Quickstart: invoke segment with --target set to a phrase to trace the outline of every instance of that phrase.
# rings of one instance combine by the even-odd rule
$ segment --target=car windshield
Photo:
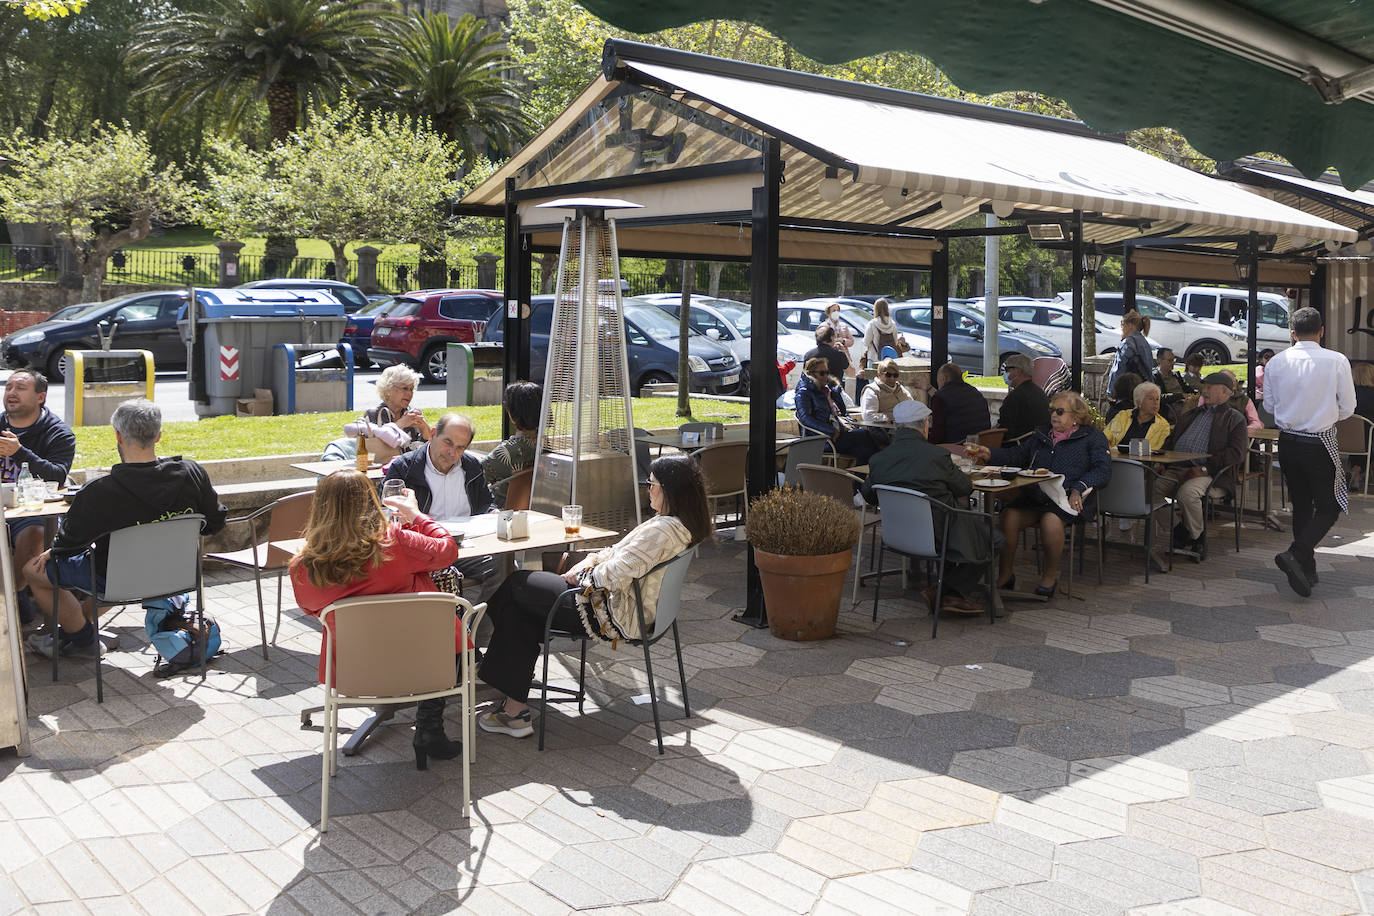
[[[722,317],[738,331],[743,338],[751,336],[752,314],[748,306],[729,300],[708,300],[720,313]]]
[[[651,338],[662,341],[675,340],[679,337],[678,320],[666,311],[655,306],[647,305],[630,305],[625,308],[625,316],[634,321],[641,331]]]
[[[372,302],[360,309],[355,314],[358,316],[379,316],[386,313],[387,309],[398,300],[394,297],[387,297]]]
[[[79,307],[77,311],[63,316],[62,320],[72,321],[88,318],[109,308],[110,306],[132,301],[136,296],[130,295],[98,303],[87,304]]]

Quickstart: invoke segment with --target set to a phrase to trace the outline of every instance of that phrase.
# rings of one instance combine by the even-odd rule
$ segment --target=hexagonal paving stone
[[[1105,896],[1119,905],[1138,906],[1196,896],[1201,890],[1196,860],[1190,855],[1135,837],[1113,837],[1059,846],[1055,856],[1055,881],[1084,892]]]
[[[1308,648],[1327,646],[1345,645],[1347,641],[1344,635],[1338,631],[1301,624],[1280,624],[1282,625],[1264,626],[1258,628],[1259,637],[1265,640]]]
[[[953,757],[947,773],[952,777],[999,792],[1011,792],[1060,787],[1068,783],[1068,763],[1063,760],[1020,747],[999,747],[958,752]]]
[[[1076,722],[1052,722],[1022,727],[1015,744],[1064,760],[1075,760],[1123,753],[1127,750],[1131,736],[1128,732],[1098,727],[1090,723]]]
[[[1187,797],[1131,805],[1128,810],[1128,834],[1199,858],[1263,847],[1267,843],[1261,817],[1240,811],[1233,807],[1194,797]]]
[[[939,673],[941,666],[915,658],[903,656],[878,658],[865,658],[852,661],[844,673],[855,678],[883,685],[915,684],[932,682]]]
[[[1024,884],[1049,879],[1053,870],[1055,843],[1003,825],[986,823],[927,832],[920,837],[917,850],[910,864],[911,868],[971,891],[986,890],[1006,885]]]
[[[1342,811],[1319,808],[1264,817],[1264,826],[1271,848],[1349,872],[1374,869],[1374,821]]]
[[[1232,766],[1202,769],[1192,772],[1193,796],[1259,815],[1275,814],[1317,807],[1322,803],[1315,782],[1298,773],[1283,774],[1253,770],[1243,766]]]
[[[1361,775],[1318,781],[1317,787],[1322,803],[1331,808],[1374,820],[1374,775]]]
[[[1188,794],[1188,773],[1182,769],[1157,761],[1131,756],[1104,757],[1070,762],[1069,785],[1080,790],[1094,792],[1113,803],[1130,804],[1184,796]]]
[[[805,729],[775,728],[746,731],[738,734],[720,754],[755,770],[766,771],[828,764],[840,747],[839,742]]]
[[[1295,916],[1300,913],[1322,916],[1354,912],[1360,906],[1348,875],[1336,869],[1273,850],[1256,850],[1207,858],[1199,863],[1203,892],[1263,916]]]
[[[1130,680],[1127,676],[1081,667],[1058,670],[1042,670],[1035,673],[1032,686],[1038,690],[1079,699],[1091,699],[1126,695],[1130,688]]]
[[[1127,806],[1110,801],[1092,789],[1071,785],[1062,788],[1003,794],[992,822],[1059,844],[1091,839],[1098,839],[1125,833]]]
[[[1292,719],[1296,733],[1343,746],[1364,749],[1374,748],[1374,716],[1337,709],[1336,710],[1294,715]]]
[[[971,895],[968,891],[928,874],[910,869],[890,869],[830,881],[826,886],[814,911],[817,916],[838,916],[842,914],[864,914],[868,916],[903,916],[915,912],[937,916],[961,916],[968,911]]]
[[[833,878],[904,866],[914,852],[920,831],[906,822],[900,809],[888,809],[881,813],[868,809],[860,811],[793,820],[776,848],[778,854],[828,878]]]
[[[1269,709],[1262,706],[1245,706],[1230,703],[1184,710],[1184,723],[1187,728],[1239,741],[1246,741],[1294,734],[1294,717],[1290,714]]]
[[[683,913],[741,913],[784,912],[803,913],[811,911],[825,881],[821,876],[773,852],[696,862],[684,874],[681,881],[668,898],[668,903]]]
[[[876,781],[865,775],[834,763],[824,766],[780,770],[762,774],[750,789],[750,797],[767,807],[793,818],[845,812],[863,808],[876,786]]]
[[[880,691],[878,685],[842,674],[792,677],[778,692],[781,697],[795,699],[814,706],[872,702]]]
[[[971,913],[975,916],[1017,916],[1030,913],[1063,916],[1109,916],[1125,912],[1108,898],[1053,882],[1038,882],[1010,887],[999,888],[976,894]]]
[[[1343,669],[1314,662],[1303,664],[1275,667],[1274,678],[1277,683],[1307,688],[1328,693],[1336,693],[1374,688],[1374,678],[1370,673]]]
[[[1130,686],[1130,695],[1182,708],[1223,704],[1230,702],[1230,693],[1227,687],[1196,679],[1177,675],[1133,679]]]
[[[1242,743],[1218,736],[1180,728],[1168,730],[1135,733],[1131,735],[1130,752],[1189,770],[1220,766],[1239,765],[1244,762]]]
[[[1232,701],[1238,705],[1255,707],[1278,713],[1297,716],[1307,713],[1335,710],[1337,706],[1330,694],[1316,690],[1277,684],[1268,684],[1236,686],[1231,688]]]
[[[720,757],[685,757],[676,759],[669,757],[656,760],[631,784],[637,789],[676,806],[701,801],[712,801],[743,796],[747,793],[741,777],[751,782],[757,776],[758,770]]]
[[[908,733],[915,718],[911,715],[881,704],[867,703],[819,707],[804,723],[806,727],[817,733],[842,740],[869,738],[885,738],[900,737]]]
[[[691,862],[690,858],[651,840],[642,837],[629,840],[609,841],[566,846],[533,875],[531,882],[576,909],[615,905],[625,905],[662,899],[670,890]]]
[[[1315,780],[1333,779],[1370,773],[1370,763],[1362,752],[1356,749],[1334,745],[1313,738],[1298,736],[1289,736],[1248,742],[1243,745],[1245,763],[1251,769],[1263,772],[1298,773]]]
[[[915,715],[952,712],[971,709],[980,693],[1028,687],[1033,677],[1030,672],[1000,664],[989,663],[944,667],[933,683],[882,687],[875,702]]]

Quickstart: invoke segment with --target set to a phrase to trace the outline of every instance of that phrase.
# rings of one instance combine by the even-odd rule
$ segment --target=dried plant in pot
[[[853,507],[816,493],[807,493],[796,487],[782,487],[765,493],[750,504],[747,529],[759,573],[771,632],[780,639],[811,640],[828,638],[834,634],[846,576],[852,559],[852,551],[860,535],[860,524]]]

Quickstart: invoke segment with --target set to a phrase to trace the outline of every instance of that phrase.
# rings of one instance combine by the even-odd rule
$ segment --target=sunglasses
[[[828,370],[819,370],[814,373],[814,377],[826,377],[830,374]]]
[[[1067,412],[1067,408],[1059,407],[1051,409],[1050,413],[1055,416],[1061,416]]]

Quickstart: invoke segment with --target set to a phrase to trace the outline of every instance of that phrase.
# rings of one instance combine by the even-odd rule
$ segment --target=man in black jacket
[[[486,513],[493,508],[493,498],[478,459],[466,452],[475,436],[475,428],[470,418],[452,412],[442,415],[433,429],[432,438],[425,445],[395,458],[385,467],[386,480],[400,479],[414,494],[421,511],[440,521],[456,521]],[[491,556],[464,559],[455,565],[467,580],[480,581],[489,577],[495,566]]]
[[[39,608],[51,608],[54,586],[58,587],[59,649],[60,653],[92,655],[101,651],[93,623],[86,620],[81,605],[69,589],[89,593],[93,575],[96,588],[102,588],[106,570],[109,531],[188,514],[203,514],[202,532],[210,535],[224,528],[227,511],[221,504],[205,470],[191,459],[158,457],[155,449],[161,437],[161,411],[153,402],[139,399],[122,402],[111,417],[121,462],[112,467],[109,475],[91,481],[77,493],[61,523],[51,549],[37,555],[22,570]],[[51,658],[54,636],[34,634],[27,643],[31,649]],[[84,553],[94,543],[93,558]]]
[[[1236,491],[1235,473],[1221,473],[1244,460],[1248,442],[1245,417],[1226,403],[1233,393],[1232,382],[1223,372],[1214,372],[1203,380],[1200,402],[1196,407],[1184,413],[1166,441],[1164,449],[1208,455],[1188,466],[1171,468],[1156,481],[1155,496],[1175,495],[1183,517],[1173,535],[1173,548],[1193,551],[1200,558],[1206,557],[1206,537],[1202,503],[1204,494],[1219,496]]]
[[[835,345],[835,331],[829,324],[822,324],[815,332],[817,346],[804,355],[803,364],[813,358],[818,357],[826,359],[831,378],[840,386],[844,386],[846,373],[850,365],[850,361],[847,351]]]
[[[1027,356],[1018,353],[1008,357],[1005,362],[1004,379],[1010,389],[1000,408],[997,426],[1006,429],[1004,441],[1017,439],[1034,429],[1049,424],[1049,403],[1046,394],[1032,379],[1032,362]]]
[[[42,374],[28,369],[15,370],[4,386],[4,412],[0,414],[0,481],[14,484],[25,464],[34,478],[63,484],[74,460],[75,437],[71,429],[45,406],[49,382]],[[14,567],[20,570],[43,549],[44,520],[31,518],[8,521]],[[27,619],[33,612],[28,606],[27,595],[21,595],[21,616]]]
[[[931,406],[933,413],[930,428],[930,442],[937,444],[961,442],[966,436],[984,431],[991,428],[990,413],[987,402],[983,394],[963,379],[963,371],[956,363],[948,362],[937,371],[937,383],[940,389],[932,395]]]

